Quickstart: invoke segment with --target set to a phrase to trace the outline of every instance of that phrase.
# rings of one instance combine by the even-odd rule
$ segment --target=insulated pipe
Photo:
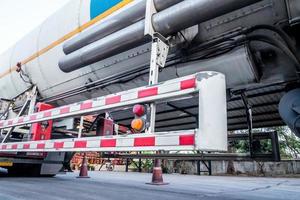
[[[79,69],[88,65],[94,63],[103,59],[122,52],[146,42],[146,38],[144,36],[144,20],[138,22],[108,36],[91,44],[84,47],[62,58],[59,62],[59,68],[64,72],[71,72],[77,69]]]
[[[153,25],[156,31],[166,36],[192,26],[238,9],[255,3],[262,0],[228,0],[224,1],[214,0],[186,0],[154,15],[153,18]],[[142,20],[138,22],[107,36],[72,53],[66,56],[59,61],[59,66],[62,71],[67,72],[71,72],[101,60],[138,46],[146,42],[146,37],[144,37],[144,28],[145,22]]]
[[[186,0],[186,1],[171,7],[162,12],[159,13],[153,17],[153,23],[154,29],[158,32],[163,35],[167,35],[184,29],[192,26],[209,20],[228,13],[233,11],[260,1],[261,0],[200,0]]]
[[[145,17],[146,5],[146,0],[136,0],[131,6],[126,9],[124,9],[116,15],[113,15],[98,25],[81,33],[72,39],[68,41],[63,45],[63,49],[65,54],[69,54],[106,36],[124,28],[141,20]],[[154,0],[154,4],[157,11],[161,11],[184,0]]]

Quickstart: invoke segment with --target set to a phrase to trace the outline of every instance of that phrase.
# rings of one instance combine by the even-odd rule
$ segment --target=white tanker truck
[[[205,71],[213,71],[226,75],[227,125],[229,130],[275,126],[287,124],[300,137],[299,107],[300,103],[299,74],[300,70],[299,43],[300,2],[296,0],[175,0],[72,0],[12,47],[0,56],[0,77],[1,119],[8,122],[1,130],[2,143],[60,139],[77,137],[78,128],[87,136],[104,129],[114,135],[116,125],[127,133],[131,131],[130,124],[134,116],[128,109],[97,112],[82,118],[72,115],[65,119],[42,122],[34,118],[32,122],[39,122],[32,125],[20,124],[15,128],[9,120],[29,114],[137,88],[148,84],[150,59],[153,53],[152,38],[144,32],[150,27],[169,48],[164,67],[159,72],[159,82],[166,81]],[[157,105],[155,131],[173,131],[196,128],[198,124],[195,115],[199,114],[194,100],[183,100],[173,103],[169,102]],[[7,168],[14,173],[23,173],[35,166],[37,174],[54,175],[60,169],[63,161],[68,162],[70,155],[61,152],[39,153],[14,151],[1,153],[6,162],[13,158],[14,165],[8,164]],[[44,127],[42,133],[49,132],[48,137],[42,137],[38,126]],[[111,121],[114,129],[108,128]]]

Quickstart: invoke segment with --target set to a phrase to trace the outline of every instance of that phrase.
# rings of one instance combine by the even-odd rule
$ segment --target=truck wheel
[[[40,173],[41,165],[37,164],[16,164],[12,167],[8,168],[8,174],[9,176],[18,177],[36,177],[41,176]]]

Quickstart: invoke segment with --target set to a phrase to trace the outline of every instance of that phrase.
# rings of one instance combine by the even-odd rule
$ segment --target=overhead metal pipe
[[[201,0],[186,0],[181,3],[171,7],[157,14],[153,18],[153,25],[155,30],[161,34],[166,35],[179,31],[192,26],[209,20],[228,13],[241,8],[252,4],[262,0]]]
[[[146,42],[146,38],[144,36],[144,20],[143,20],[136,23],[106,37],[93,43],[74,52],[62,58],[59,62],[59,66],[62,71],[67,72],[71,72],[75,70],[109,57],[112,55],[120,53],[136,46],[145,42]],[[130,35],[132,37],[127,37]]]
[[[156,31],[166,36],[200,23],[214,18],[260,1],[262,0],[228,0],[224,1],[214,0],[184,0],[184,1],[166,9],[158,13],[153,16],[153,24]],[[135,47],[147,42],[146,37],[144,37],[144,28],[145,24],[144,19],[123,29],[109,35],[70,54],[61,59],[59,63],[60,69],[65,72],[71,72],[101,60],[117,54]]]
[[[113,15],[104,20],[103,22],[97,25],[92,28],[82,32],[72,39],[66,42],[63,46],[63,50],[65,54],[69,54],[106,36],[124,28],[141,20],[145,17],[146,5],[146,0],[136,0],[126,9],[124,9],[115,15]],[[158,12],[163,10],[184,0],[154,0],[154,5]]]

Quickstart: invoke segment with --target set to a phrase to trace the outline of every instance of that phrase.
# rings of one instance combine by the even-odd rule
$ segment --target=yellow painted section
[[[109,16],[118,10],[122,8],[132,2],[134,1],[132,0],[123,0],[123,1],[101,14],[95,18],[86,23],[72,31],[65,35],[59,39],[55,41],[46,47],[35,53],[21,62],[22,65],[26,64],[31,61],[44,54],[50,50],[64,42],[77,34],[88,28],[98,22]],[[14,66],[12,67],[6,71],[0,74],[0,79],[14,71],[16,71],[17,67],[18,66]]]
[[[6,161],[8,162],[0,162],[0,167],[12,167],[13,166],[13,162]]]

